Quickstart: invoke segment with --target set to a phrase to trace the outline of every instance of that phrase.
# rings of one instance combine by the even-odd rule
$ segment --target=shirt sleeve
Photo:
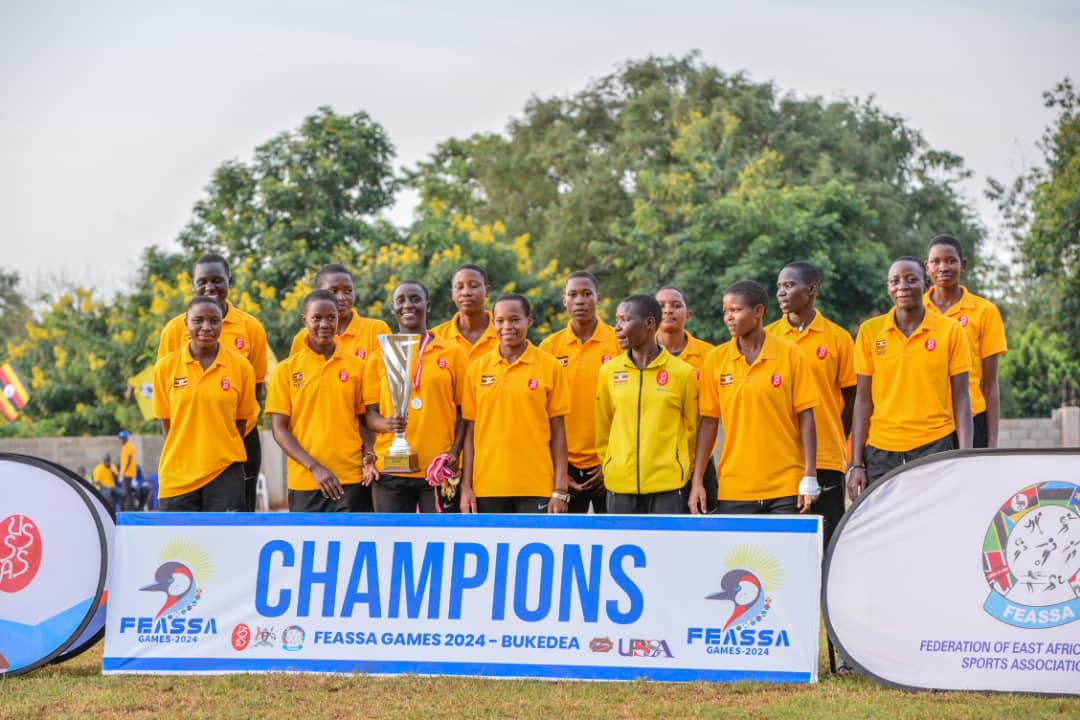
[[[241,379],[241,385],[237,409],[237,419],[246,420],[245,434],[255,426],[260,410],[255,394],[255,375],[250,363],[237,363]]]
[[[289,360],[287,359],[278,364],[268,384],[265,409],[267,413],[273,413],[287,416],[291,416],[292,410],[291,405],[290,382],[291,369]]]
[[[462,401],[462,412],[464,420],[475,421],[477,413],[477,400],[476,395],[481,369],[482,360],[478,359],[468,366],[465,376]]]
[[[988,302],[985,314],[978,351],[980,359],[985,359],[994,355],[1003,354],[1008,350],[1004,325],[999,309],[994,304]]]
[[[854,366],[854,342],[848,332],[838,326],[835,332],[837,351],[837,379],[838,387],[842,388],[853,387],[858,383]]]
[[[249,357],[254,373],[255,384],[260,384],[267,381],[268,353],[269,346],[265,328],[253,317],[248,323],[250,337],[249,339],[252,345],[251,353]]]
[[[792,391],[793,411],[798,413],[811,408],[817,407],[820,403],[816,386],[801,352],[798,347],[793,346],[789,349],[788,356],[792,371],[793,386]]]
[[[608,446],[613,413],[613,408],[610,385],[611,371],[607,370],[605,364],[598,373],[596,393],[594,420],[595,436],[595,445],[598,458],[603,462],[606,456]]]
[[[970,347],[965,333],[958,323],[949,320],[947,325],[949,329],[948,345],[949,349],[949,375],[952,376],[971,371],[971,356]]]
[[[169,378],[170,368],[172,364],[160,358],[155,365],[152,396],[154,416],[161,419],[171,419],[170,404],[171,378]]]
[[[721,351],[718,346],[708,353],[703,364],[701,373],[698,406],[700,415],[704,417],[719,418],[721,415],[716,378],[715,366]]]
[[[853,364],[856,375],[873,376],[874,370],[871,345],[873,341],[872,338],[872,329],[869,320],[860,326],[854,345],[854,359]]]
[[[545,359],[550,360],[549,366],[551,375],[551,390],[547,399],[547,414],[549,418],[568,415],[571,408],[571,394],[565,370],[559,362],[545,352]]]
[[[363,367],[363,402],[365,406],[372,405],[380,406],[381,396],[382,374],[380,370],[383,366],[381,351],[374,354],[362,363]]]

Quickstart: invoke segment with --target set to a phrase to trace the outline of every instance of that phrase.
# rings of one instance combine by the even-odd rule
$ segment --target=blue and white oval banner
[[[944,453],[907,464],[876,483],[852,506],[835,534],[827,554],[823,590],[826,621],[833,641],[859,671],[892,686],[910,689],[984,690],[1062,694],[1080,694],[1080,451],[979,450]]]
[[[89,498],[68,475],[47,462],[20,455],[0,454],[0,676],[22,674],[51,661],[71,646],[90,624],[104,592],[107,556],[103,525]]]

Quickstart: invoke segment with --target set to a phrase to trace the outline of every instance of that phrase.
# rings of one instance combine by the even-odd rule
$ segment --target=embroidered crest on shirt
[[[531,377],[528,382],[528,388],[534,391],[539,387],[539,383],[537,379]]]
[[[482,375],[480,379],[480,386],[489,386],[494,384],[495,380],[495,375]]]
[[[613,373],[612,378],[612,385],[623,385],[628,383],[629,377],[629,371],[618,371]]]
[[[558,356],[557,359],[562,367],[567,367],[569,363],[569,356],[564,355],[562,356]]]
[[[173,384],[173,389],[180,389],[184,388],[188,386],[188,377],[184,376],[185,377],[174,377]]]
[[[936,347],[936,341],[932,338],[928,338],[925,342],[925,347],[927,351],[934,351]]]
[[[780,374],[774,373],[771,378],[771,383],[774,388],[779,388],[782,384],[782,378]]]
[[[733,374],[728,373],[726,374],[721,374],[719,377],[718,383],[720,387],[727,387],[733,385]]]
[[[818,359],[822,360],[826,359],[828,355],[828,349],[824,346],[819,346],[816,351],[816,355]]]
[[[294,389],[299,389],[303,386],[304,382],[304,376],[303,372],[295,372],[291,374],[291,381]]]
[[[239,350],[243,350],[245,346],[244,339],[240,337],[236,337],[234,341],[235,347]]]
[[[223,391],[229,391],[231,387],[231,383],[229,379],[223,378],[220,383],[220,386]]]
[[[669,376],[666,370],[660,370],[657,375],[656,380],[657,385],[661,387],[666,386],[669,380]]]
[[[876,355],[880,356],[884,356],[886,353],[887,345],[886,340],[882,339],[877,339],[874,344],[874,351]]]

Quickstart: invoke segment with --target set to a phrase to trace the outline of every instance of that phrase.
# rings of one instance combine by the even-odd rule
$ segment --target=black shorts
[[[245,509],[244,486],[244,473],[242,463],[237,462],[229,466],[206,485],[196,490],[176,496],[159,499],[159,509],[164,512],[239,512]]]
[[[371,493],[369,488],[357,483],[343,485],[343,496],[338,500],[331,500],[325,497],[320,490],[288,490],[288,496],[289,512],[370,512]]]
[[[254,512],[256,508],[256,500],[257,480],[261,465],[261,440],[257,425],[244,438],[244,444],[247,458],[243,465],[245,480],[245,511]]]
[[[547,514],[551,497],[511,496],[513,497],[476,497],[477,513],[528,514]]]
[[[845,478],[844,473],[835,470],[817,469],[818,482],[821,487],[821,494],[811,507],[811,511],[823,517],[823,547],[827,548],[833,533],[845,510]]]
[[[715,514],[798,514],[798,495],[759,500],[718,500]]]
[[[921,446],[905,451],[897,452],[882,450],[869,445],[865,446],[863,456],[866,467],[867,485],[872,484],[890,471],[906,463],[919,458],[956,448],[955,436],[951,433],[944,437]]]
[[[415,513],[418,509],[422,513],[430,513],[439,512],[436,508],[436,493],[439,493],[438,500],[442,512],[456,513],[459,511],[458,502],[459,494],[451,501],[447,501],[439,489],[430,486],[426,479],[382,473],[371,488],[374,511],[382,513]]]
[[[570,490],[571,498],[568,505],[568,513],[587,514],[591,508],[594,514],[601,514],[606,513],[606,493],[602,484],[591,493],[585,493],[575,494]],[[568,474],[571,480],[580,483],[585,481],[585,473],[594,468],[580,468],[568,463]]]
[[[678,489],[646,494],[624,494],[607,491],[607,513],[612,514],[685,514],[689,512],[687,487]]]

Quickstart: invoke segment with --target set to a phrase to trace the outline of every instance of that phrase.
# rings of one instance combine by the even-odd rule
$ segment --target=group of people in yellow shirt
[[[162,510],[250,510],[258,461],[257,421],[263,384],[273,436],[287,456],[290,511],[697,513],[798,513],[813,509],[825,515],[827,536],[843,512],[845,489],[852,498],[894,467],[917,457],[955,447],[996,446],[998,417],[997,359],[1007,348],[998,309],[958,284],[967,262],[957,239],[942,234],[931,241],[926,262],[907,256],[891,264],[886,284],[895,308],[862,324],[856,340],[816,309],[821,277],[813,264],[792,261],[778,274],[776,295],[783,317],[766,326],[767,292],[754,281],[737,281],[723,292],[723,318],[732,339],[713,348],[685,330],[691,314],[687,296],[675,286],[626,298],[617,305],[613,327],[598,317],[598,279],[583,270],[568,275],[563,298],[570,323],[535,346],[527,339],[533,312],[526,297],[508,293],[487,304],[491,284],[483,267],[466,263],[452,275],[452,298],[458,313],[429,329],[429,290],[414,280],[393,289],[390,308],[399,331],[420,337],[408,374],[413,389],[407,414],[393,407],[377,336],[391,332],[385,321],[360,317],[354,309],[354,278],[341,264],[322,267],[303,305],[302,322],[289,356],[266,378],[266,334],[256,319],[228,303],[229,267],[219,255],[202,256],[194,268],[195,299],[164,328],[155,374],[154,405],[166,437],[159,473]],[[382,462],[396,433],[403,433],[419,459],[418,471],[388,470]],[[722,436],[718,467],[712,460],[719,432]],[[844,444],[852,435],[851,463]]]

